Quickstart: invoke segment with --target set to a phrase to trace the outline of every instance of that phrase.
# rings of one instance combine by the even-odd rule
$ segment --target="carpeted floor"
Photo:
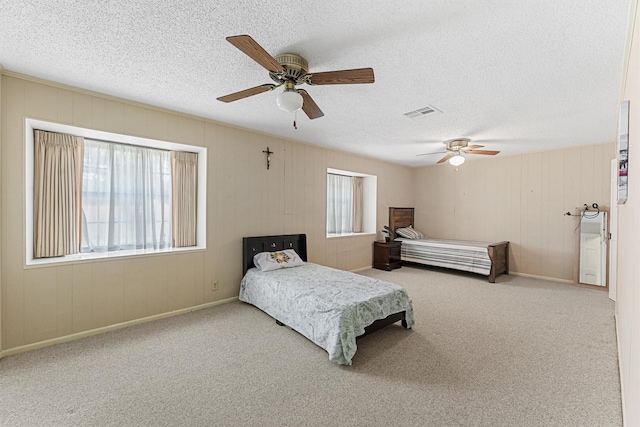
[[[0,359],[0,426],[329,426],[622,426],[613,304],[606,292],[514,276],[500,276],[494,285],[477,275],[407,267],[392,271],[368,270],[361,273],[403,285],[413,300],[417,326],[410,332],[395,324],[360,340],[353,366],[347,367],[331,363],[326,352],[294,331],[276,325],[272,319],[254,307],[237,302]]]

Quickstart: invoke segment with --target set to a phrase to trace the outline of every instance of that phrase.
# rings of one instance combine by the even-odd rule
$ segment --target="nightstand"
[[[375,241],[373,251],[373,268],[381,269],[389,271],[401,267],[401,249],[402,241],[396,241],[388,242],[380,241]]]

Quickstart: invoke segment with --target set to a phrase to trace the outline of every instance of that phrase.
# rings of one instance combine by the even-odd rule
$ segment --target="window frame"
[[[363,231],[339,234],[329,234],[327,228],[327,220],[328,188],[325,187],[325,235],[329,239],[351,237],[359,237],[367,235],[376,235],[377,193],[377,176],[368,174],[331,168],[327,168],[325,175],[325,186],[327,181],[327,175],[332,174],[363,178]]]
[[[206,250],[206,222],[207,214],[206,210],[207,158],[207,148],[203,147],[177,143],[89,129],[29,118],[25,118],[25,174],[24,229],[25,242],[24,263],[25,267],[42,265],[61,264],[111,258],[125,258],[145,255],[149,255]],[[158,249],[127,250],[101,253],[79,253],[62,257],[33,259],[33,237],[34,145],[34,133],[36,129],[53,132],[70,134],[109,142],[175,151],[188,151],[198,154],[197,227],[196,246]]]

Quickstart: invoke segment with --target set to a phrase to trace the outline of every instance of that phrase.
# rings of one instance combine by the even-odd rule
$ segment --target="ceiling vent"
[[[432,113],[441,112],[441,111],[432,106],[426,106],[403,114],[409,118],[414,119],[425,116]]]

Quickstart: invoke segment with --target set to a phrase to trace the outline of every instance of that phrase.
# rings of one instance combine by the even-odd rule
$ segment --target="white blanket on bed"
[[[306,263],[302,266],[265,272],[261,272],[254,268],[248,270],[241,284],[239,299],[259,308],[271,316],[305,336],[328,352],[330,360],[336,363],[350,365],[357,348],[356,337],[365,333],[364,328],[379,319],[383,319],[392,314],[405,311],[407,324],[410,329],[415,324],[412,303],[404,289],[398,285],[368,277],[311,263]]]

